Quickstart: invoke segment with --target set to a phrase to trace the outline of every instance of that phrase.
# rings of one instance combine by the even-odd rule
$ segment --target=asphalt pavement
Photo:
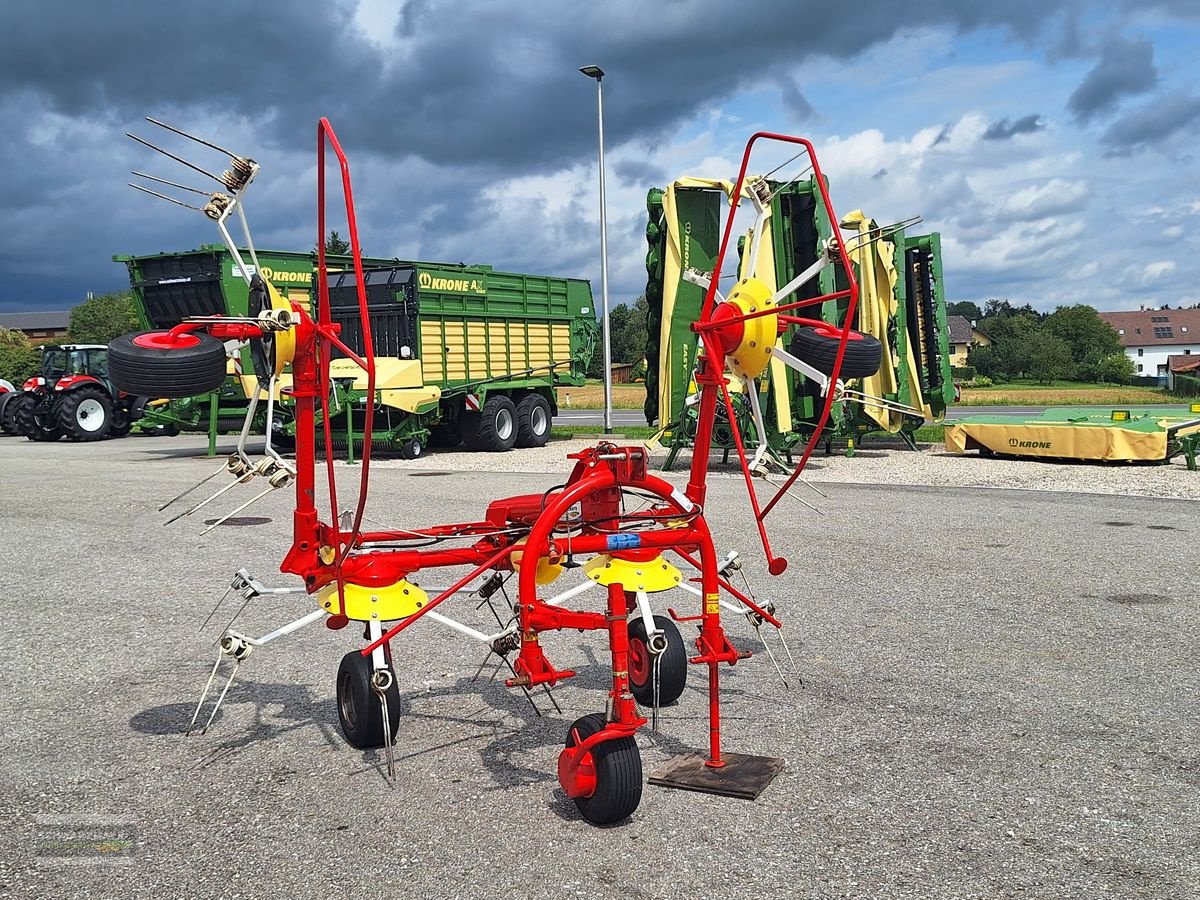
[[[554,766],[568,723],[604,706],[604,648],[595,635],[548,634],[542,642],[554,665],[581,673],[554,690],[562,714],[476,674],[483,654],[451,632],[421,622],[394,645],[403,707],[397,746],[398,783],[388,785],[379,752],[353,750],[339,736],[333,673],[358,636],[313,625],[252,654],[207,735],[182,734],[215,658],[214,639],[236,609],[228,601],[208,628],[199,627],[238,567],[279,585],[278,562],[290,539],[290,496],[279,491],[202,539],[202,524],[253,494],[244,484],[192,517],[165,528],[156,506],[217,468],[194,438],[133,438],[90,446],[0,439],[0,517],[5,553],[0,580],[8,607],[0,709],[0,896],[19,898],[311,897],[700,898],[1194,898],[1200,894],[1200,779],[1194,502],[1027,491],[828,485],[824,517],[783,503],[769,521],[789,570],[768,578],[737,480],[713,479],[706,510],[720,550],[740,549],[757,595],[777,601],[798,667],[783,687],[753,628],[740,617],[726,621],[732,641],[756,655],[723,672],[726,749],[781,757],[786,769],[755,803],[648,786],[633,818],[607,830],[587,825],[558,787]],[[411,526],[477,519],[494,496],[544,491],[556,478],[522,472],[518,453],[509,473],[436,474],[379,469],[367,514],[374,521]],[[692,670],[683,698],[638,738],[647,774],[706,739],[704,676]],[[311,610],[302,597],[259,599],[243,611],[238,627],[260,635]],[[482,624],[489,613],[463,601],[445,611]],[[344,468],[343,503],[359,470]],[[656,602],[686,609],[683,594]]]

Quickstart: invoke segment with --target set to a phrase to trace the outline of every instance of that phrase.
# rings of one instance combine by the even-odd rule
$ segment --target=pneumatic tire
[[[633,736],[629,736],[601,742],[588,753],[595,775],[595,789],[590,797],[576,797],[574,801],[584,819],[596,825],[611,825],[623,820],[633,813],[639,805],[643,788],[640,752]],[[576,733],[581,742],[605,728],[606,718],[603,713],[594,713],[580,718],[571,725],[565,743],[567,749],[576,746]]]
[[[336,688],[340,727],[348,743],[360,749],[370,749],[384,746],[383,713],[379,697],[371,683],[373,672],[371,658],[352,650],[343,657],[339,666]],[[385,693],[387,698],[389,739],[394,740],[400,720],[400,698],[398,685],[393,673],[390,686]]]
[[[516,407],[506,395],[494,394],[488,398],[479,414],[479,422],[474,448],[488,452],[502,452],[510,450],[515,446],[518,432],[516,417]]]
[[[19,406],[17,413],[17,423],[20,433],[30,440],[37,442],[56,442],[62,435],[57,420],[53,401],[43,396],[29,395],[28,399]]]
[[[542,447],[548,442],[551,430],[552,412],[549,402],[540,394],[530,393],[523,397],[516,407],[517,438],[516,446],[520,448]]]
[[[21,436],[21,431],[18,422],[18,415],[22,406],[32,401],[32,395],[24,392],[19,392],[11,395],[4,395],[10,397],[0,410],[0,428],[4,433],[14,436]]]
[[[832,331],[813,327],[797,329],[790,345],[790,353],[827,375],[831,374],[841,337]],[[840,379],[847,379],[867,377],[878,372],[882,357],[882,344],[875,337],[852,330],[846,346],[839,375]]]
[[[655,626],[662,630],[667,645],[659,661],[659,673],[658,702],[660,706],[670,705],[677,701],[685,689],[688,663],[687,652],[683,639],[674,622],[669,617],[654,615]],[[649,649],[645,624],[641,616],[637,615],[630,620],[627,628],[629,644],[629,676],[630,690],[637,702],[645,708],[654,705],[654,658]]]
[[[142,332],[129,334],[114,339],[109,345],[109,376],[114,388],[129,394],[158,398],[184,398],[212,392],[219,388],[226,378],[226,352],[221,341],[203,332],[195,332],[185,336],[184,346],[153,346],[156,338],[164,338],[167,332]]]
[[[71,442],[87,442],[101,440],[109,435],[113,424],[113,412],[111,398],[105,390],[93,385],[85,385],[72,389],[60,396],[55,406],[55,411],[59,429]]]

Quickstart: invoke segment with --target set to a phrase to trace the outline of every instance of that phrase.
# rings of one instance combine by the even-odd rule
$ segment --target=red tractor
[[[96,441],[110,436],[119,437],[128,434],[134,421],[140,416],[146,400],[113,389],[108,374],[108,347],[101,345],[41,346],[42,358],[41,373],[26,380],[21,392],[10,398],[3,408],[3,424],[6,429],[21,434],[34,441],[55,441],[64,435],[71,441]]]

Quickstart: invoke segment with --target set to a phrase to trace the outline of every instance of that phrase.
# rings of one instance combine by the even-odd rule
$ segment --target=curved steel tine
[[[222,467],[203,479],[174,497],[158,508],[159,513],[164,510],[175,502],[181,499],[188,494],[197,489],[207,482],[219,475],[223,472],[228,471],[227,466],[222,465]]]
[[[190,736],[194,728],[204,702],[210,689],[223,656],[223,652],[218,650],[217,658],[211,671],[208,679],[202,691],[199,701],[185,735]]]
[[[201,138],[195,136],[176,127],[146,115],[145,119],[149,122],[184,137],[222,153],[234,159],[243,158],[233,152],[219,146]]]
[[[168,157],[175,161],[192,169],[224,185],[225,183],[220,177],[180,157],[153,144],[148,141],[133,134],[127,132],[126,135],[137,142]]]

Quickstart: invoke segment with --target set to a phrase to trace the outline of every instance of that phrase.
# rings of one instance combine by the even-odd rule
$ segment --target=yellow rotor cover
[[[661,592],[678,586],[683,579],[679,570],[659,556],[643,562],[623,559],[601,554],[588,561],[583,568],[590,579],[602,585],[620,584],[626,591],[652,593]]]
[[[767,369],[778,337],[778,314],[773,312],[743,321],[743,336],[739,345],[727,354],[729,365],[734,374],[744,378],[757,378]],[[741,315],[748,315],[774,309],[773,292],[766,284],[756,278],[744,278],[735,286],[726,301],[737,309]]]
[[[280,376],[293,359],[296,345],[294,327],[272,333],[274,344],[274,376]],[[273,284],[267,281],[266,286],[273,310],[285,310],[294,315],[292,304],[280,294]]]
[[[549,585],[561,576],[563,569],[560,563],[551,561],[549,557],[542,557],[538,559],[535,580],[539,586]],[[519,572],[523,551],[514,550],[510,558],[514,572]],[[515,546],[520,547],[526,543],[526,539],[522,538]]]
[[[380,587],[371,587],[348,583],[344,584],[344,608],[341,612],[349,619],[366,622],[373,620],[386,621],[406,618],[421,609],[428,601],[428,594],[417,585],[402,579],[394,584]],[[318,603],[331,614],[336,614],[339,605],[338,588],[336,581],[320,589],[315,596]]]

